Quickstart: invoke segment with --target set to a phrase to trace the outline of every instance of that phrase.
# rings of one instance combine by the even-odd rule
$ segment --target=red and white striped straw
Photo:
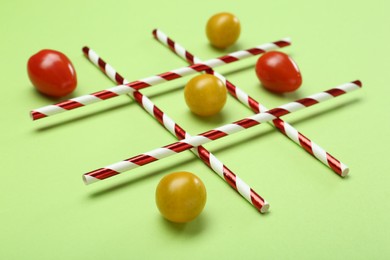
[[[279,118],[272,121],[272,124],[282,133],[308,152],[309,153],[331,169],[337,174],[341,176],[346,176],[349,171],[349,167],[333,156],[320,146],[312,141],[288,123]],[[269,110],[264,106],[251,97],[241,89],[230,82],[220,74],[211,69],[206,71],[206,73],[212,74],[219,78],[225,85],[232,96],[256,113],[263,112]],[[195,56],[178,43],[174,41],[160,30],[156,29],[153,32],[154,37],[160,42],[180,57],[184,59],[191,64],[202,62],[199,58]]]
[[[336,97],[354,90],[360,89],[362,85],[360,81],[353,81],[355,82],[346,83],[335,88],[322,92],[313,95],[281,106],[243,119],[191,137],[182,140],[130,158],[90,172],[83,175],[83,179],[86,184],[88,184],[96,182],[135,168],[164,158],[204,144],[252,127],[259,124],[270,121],[282,116]]]
[[[33,120],[36,120],[64,112],[109,99],[124,94],[128,94],[140,89],[186,76],[212,68],[230,63],[275,49],[285,47],[290,45],[290,40],[288,38],[260,45],[250,49],[238,51],[216,58],[208,60],[204,62],[173,70],[153,76],[114,87],[87,95],[74,98],[52,105],[45,106],[34,110],[30,112]]]
[[[221,162],[212,154],[202,146],[199,146],[191,149],[192,152],[202,159],[203,162],[212,169],[226,182],[243,197],[256,208],[259,212],[264,213],[268,211],[270,204],[251,188],[251,187],[235,174],[225,165]],[[131,97],[146,111],[168,130],[172,134],[180,140],[190,136],[187,132],[176,123],[165,113],[154,104],[149,98],[138,91],[136,91],[131,94],[133,95],[127,94]],[[128,81],[117,72],[112,66],[107,63],[94,51],[88,47],[84,47],[83,51],[87,58],[104,72],[106,76],[110,78],[113,81],[119,84],[126,84]]]

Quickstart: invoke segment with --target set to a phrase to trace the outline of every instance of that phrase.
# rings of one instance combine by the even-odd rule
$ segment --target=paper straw
[[[230,63],[275,49],[285,47],[290,45],[290,39],[283,39],[275,42],[263,44],[251,49],[237,51],[221,57],[208,60],[204,62],[173,70],[153,76],[114,87],[87,95],[74,98],[52,105],[41,107],[30,112],[33,120],[36,120],[68,111],[105,100],[124,94],[131,94],[134,90],[138,90],[147,87],[186,76],[212,68]],[[92,58],[97,59],[97,56]]]
[[[346,176],[349,171],[349,167],[337,159],[317,144],[312,141],[288,123],[278,118],[269,123],[273,125],[282,133],[308,152],[310,154],[316,158],[325,165],[331,169],[337,174],[341,176]],[[215,75],[217,77],[226,85],[229,92],[232,96],[256,113],[263,112],[269,110],[264,106],[251,97],[241,89],[233,84],[220,74],[211,69],[206,71],[207,73]],[[199,63],[202,61],[197,57],[195,56],[178,43],[174,41],[160,30],[156,29],[153,32],[154,37],[161,43],[166,46],[172,51],[180,57],[184,59],[191,64]]]
[[[202,146],[190,149],[194,154],[201,158],[204,163],[212,169],[226,182],[243,197],[256,208],[259,212],[264,213],[268,211],[269,207],[269,203],[265,200],[246,183],[229,169],[229,168],[220,161],[212,154]],[[149,98],[138,91],[136,91],[131,94],[133,95],[127,94],[132,98],[143,108],[172,134],[180,140],[190,136],[185,130],[176,123],[165,113],[154,104]],[[103,71],[105,75],[118,84],[126,84],[128,81],[122,76],[110,65],[103,60],[98,54],[88,47],[84,47],[83,52],[89,60]]]
[[[192,137],[186,138],[182,140],[130,158],[90,172],[83,175],[83,179],[86,184],[88,184],[114,176],[121,173],[147,164],[164,158],[207,143],[252,127],[259,124],[270,121],[282,116],[336,97],[360,88],[362,86],[360,81],[353,81],[355,82],[346,83],[335,88],[322,92],[313,95],[281,106],[243,119],[217,128]]]

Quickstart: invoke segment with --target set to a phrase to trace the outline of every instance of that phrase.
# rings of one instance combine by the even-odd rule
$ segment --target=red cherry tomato
[[[54,97],[62,97],[68,95],[76,88],[77,82],[77,78],[75,70],[71,62],[63,53],[53,50],[44,49],[31,56],[28,62],[27,69],[30,80],[36,89],[42,93]]]
[[[300,87],[302,83],[302,79],[300,71],[298,67],[294,61],[290,57],[284,53],[275,51],[271,51],[262,55],[258,60],[256,64],[256,72],[257,76],[264,87],[272,92],[281,93],[289,92],[294,91]]]

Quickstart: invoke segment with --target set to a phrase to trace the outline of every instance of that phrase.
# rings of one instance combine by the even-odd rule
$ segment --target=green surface
[[[1,111],[0,259],[218,259],[390,259],[390,226],[390,179],[388,162],[390,125],[388,111],[389,75],[389,2],[384,0],[362,1],[141,1],[37,1],[1,1],[0,6],[1,59],[0,63],[2,94]],[[256,57],[217,69],[243,89],[270,108],[357,79],[364,83],[364,89],[285,117],[296,128],[351,167],[350,175],[343,180],[267,124],[206,145],[217,157],[271,203],[270,213],[262,215],[188,151],[91,186],[85,186],[80,178],[83,173],[175,141],[175,139],[130,99],[125,96],[32,123],[29,110],[56,102],[34,91],[27,77],[26,62],[31,55],[43,48],[50,48],[62,51],[71,59],[78,73],[78,87],[73,96],[91,93],[114,85],[82,56],[81,48],[87,44],[132,81],[186,65],[151,37],[151,30],[158,27],[204,60],[223,55],[208,45],[204,31],[205,22],[212,14],[229,10],[238,16],[242,24],[242,32],[238,44],[229,50],[247,48],[287,36],[292,36],[293,45],[283,50],[294,58],[300,67],[304,80],[303,87],[293,95],[275,96],[260,88],[253,69]],[[206,208],[197,220],[186,225],[174,225],[163,220],[154,204],[154,192],[158,182],[166,173],[182,169],[196,173],[205,183],[208,193]],[[208,120],[199,119],[191,115],[185,106],[181,88],[189,77],[142,91],[189,132],[195,134],[249,115],[250,111],[230,97],[221,115]]]

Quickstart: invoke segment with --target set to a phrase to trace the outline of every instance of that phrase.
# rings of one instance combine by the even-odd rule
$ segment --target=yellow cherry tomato
[[[156,204],[161,214],[170,221],[178,223],[184,223],[194,220],[202,211],[206,202],[206,190],[202,181],[194,174],[187,172],[174,172],[162,178],[157,187],[156,192]]]
[[[206,27],[206,33],[209,40],[212,45],[218,48],[222,49],[226,48],[230,46],[236,42],[240,34],[240,23],[237,17],[230,13],[218,13],[211,17],[208,21]]]
[[[217,114],[224,106],[226,102],[227,96],[227,91],[225,86],[220,79],[212,75],[207,74],[203,74],[195,77],[190,80],[186,85],[184,91],[185,100],[188,106],[192,112],[198,115],[203,116],[209,116]]]

